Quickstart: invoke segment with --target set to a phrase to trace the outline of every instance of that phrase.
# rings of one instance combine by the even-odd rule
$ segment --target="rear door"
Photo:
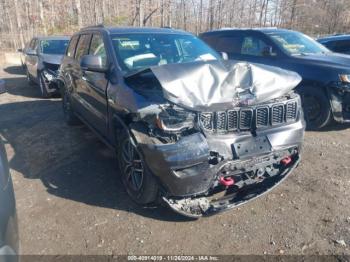
[[[74,59],[72,63],[70,73],[71,71],[71,77],[73,84],[74,82],[73,89],[71,92],[74,106],[74,108],[77,112],[82,118],[86,119],[89,112],[88,108],[85,102],[86,100],[86,83],[84,80],[84,73],[81,69],[80,64],[81,59],[83,56],[88,54],[91,37],[91,34],[81,34],[78,41],[74,55]]]
[[[27,49],[26,60],[27,69],[31,76],[33,76],[35,79],[37,76],[37,71],[38,55],[30,54],[28,54],[28,51],[36,51],[38,50],[39,40],[37,39],[33,39],[28,50]]]
[[[108,121],[107,120],[107,105],[106,92],[108,83],[107,74],[102,72],[82,71],[82,79],[85,83],[80,86],[85,89],[80,92],[83,94],[82,99],[84,99],[84,103],[87,107],[88,111],[88,120],[91,126],[97,130],[102,136],[107,136]],[[94,33],[91,42],[89,50],[89,55],[96,55],[101,56],[103,63],[104,67],[108,66],[106,46],[104,42],[103,37],[100,33]]]

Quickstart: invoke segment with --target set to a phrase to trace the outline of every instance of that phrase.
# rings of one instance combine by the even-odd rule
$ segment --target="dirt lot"
[[[279,187],[265,196],[234,210],[197,221],[188,221],[164,208],[150,209],[143,209],[134,204],[127,196],[117,176],[114,154],[107,148],[85,127],[69,127],[65,125],[61,111],[60,98],[40,99],[38,89],[28,85],[20,68],[15,66],[4,66],[0,72],[0,77],[6,79],[8,93],[0,95],[0,133],[5,140],[15,187],[21,240],[21,253],[26,254],[289,254],[350,254],[350,126],[334,126],[321,132],[307,132],[302,163],[292,175]]]

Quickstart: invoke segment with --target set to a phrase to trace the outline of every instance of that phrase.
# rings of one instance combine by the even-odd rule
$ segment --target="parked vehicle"
[[[346,54],[350,55],[350,34],[345,34],[343,35],[338,35],[330,36],[322,38],[317,39],[317,41],[325,46],[334,52]]]
[[[0,137],[0,261],[10,262],[11,261],[17,261],[18,245],[18,232],[16,211],[14,193],[11,177],[9,172],[9,168],[5,150],[5,149],[2,141]]]
[[[28,46],[22,52],[24,59],[24,64],[26,71],[27,79],[30,84],[36,83],[40,88],[41,94],[44,98],[50,97],[53,93],[58,93],[58,89],[55,80],[57,76],[61,60],[65,52],[69,41],[69,37],[65,36],[53,36],[49,37],[36,37],[31,40]]]
[[[106,28],[101,26],[84,28],[73,36],[61,65],[60,76],[64,117],[68,124],[77,124],[80,120],[90,127],[106,144],[117,151],[121,178],[130,197],[139,204],[146,205],[162,200],[177,212],[190,217],[206,215],[235,207],[268,191],[284,179],[298,165],[305,126],[299,97],[292,89],[302,80],[298,74],[277,68],[260,65],[224,61],[217,53],[196,37],[186,32],[164,28]],[[250,83],[256,80],[261,84],[250,91]]]
[[[301,33],[293,31],[280,29],[266,28],[268,29],[227,29],[214,31],[201,34],[200,37],[211,46],[218,51],[227,53],[229,58],[239,60],[276,66],[297,72],[303,79],[297,89],[302,98],[303,105],[308,128],[313,129],[318,129],[323,127],[330,123],[332,119],[341,123],[346,122],[350,122],[350,57],[345,55],[334,53],[311,38]]]

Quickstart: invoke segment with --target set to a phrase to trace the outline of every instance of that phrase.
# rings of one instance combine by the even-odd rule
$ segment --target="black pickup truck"
[[[85,123],[109,146],[117,151],[119,172],[129,196],[140,205],[163,202],[174,210],[188,217],[198,217],[235,207],[268,191],[284,179],[299,163],[305,125],[300,98],[292,89],[302,80],[297,73],[273,67],[223,60],[220,55],[196,37],[186,32],[165,28],[109,28],[98,26],[83,29],[72,37],[60,68],[60,82],[65,120],[69,124]]]

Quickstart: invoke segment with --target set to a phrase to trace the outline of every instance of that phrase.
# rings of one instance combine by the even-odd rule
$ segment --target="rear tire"
[[[158,188],[158,183],[153,175],[147,166],[133,139],[127,132],[123,132],[118,138],[119,144],[117,152],[119,169],[121,174],[121,178],[127,192],[131,199],[140,205],[144,205],[154,203],[157,199],[159,187]]]
[[[315,87],[309,86],[305,86],[300,88],[299,93],[301,97],[305,118],[307,125],[307,130],[317,130],[322,128],[326,126],[331,122],[332,118],[332,112],[329,100],[326,94],[323,89]]]
[[[80,124],[81,123],[77,116],[76,116],[72,107],[70,94],[69,93],[66,89],[67,88],[63,88],[62,97],[62,106],[64,117],[66,123],[71,126]]]

